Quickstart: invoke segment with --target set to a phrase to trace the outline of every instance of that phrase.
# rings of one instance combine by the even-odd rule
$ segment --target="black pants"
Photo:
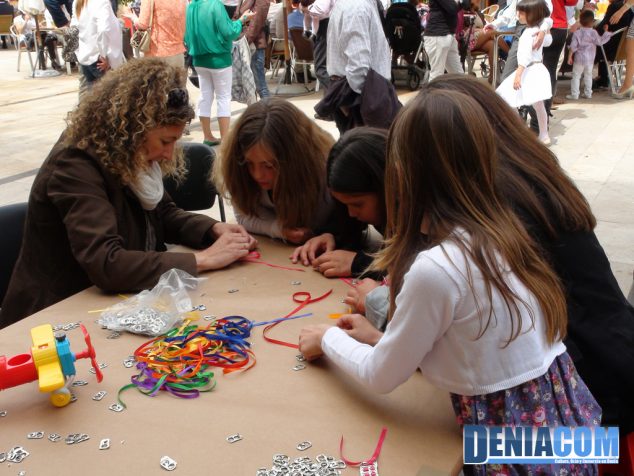
[[[56,27],[60,28],[65,26],[69,24],[69,21],[62,7],[64,7],[66,11],[71,16],[73,12],[73,0],[44,0],[45,5],[52,17]]]
[[[327,32],[329,19],[328,18],[320,20],[319,29],[316,37],[314,41],[314,56],[315,74],[321,85],[324,90],[327,89],[330,82],[330,77],[326,69],[327,53]]]
[[[52,62],[53,67],[58,67],[59,65],[56,48],[57,44],[57,39],[55,35],[44,32],[40,32],[41,42],[46,49]],[[34,51],[35,49],[35,33],[36,32],[25,34],[25,41],[29,50]],[[44,53],[44,49],[40,47],[39,54],[39,68],[45,70],[47,67],[46,57]]]

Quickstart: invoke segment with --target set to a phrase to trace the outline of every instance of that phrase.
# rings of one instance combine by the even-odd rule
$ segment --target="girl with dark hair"
[[[548,118],[544,101],[552,97],[552,87],[549,73],[542,61],[543,56],[542,47],[533,50],[534,37],[539,31],[539,27],[543,20],[549,16],[549,10],[544,0],[523,0],[517,4],[517,12],[519,23],[527,25],[519,40],[517,55],[518,67],[513,75],[508,76],[496,90],[509,105],[516,108],[522,106],[533,106],[537,116],[539,127],[539,139],[547,145],[551,142],[548,133]],[[552,37],[544,42],[550,44]]]
[[[388,392],[404,382],[419,368],[429,382],[449,392],[460,425],[515,426],[598,426],[601,410],[576,371],[561,340],[566,333],[566,302],[559,280],[497,186],[496,137],[488,121],[482,120],[486,113],[475,100],[461,93],[433,90],[418,96],[404,107],[392,127],[388,141],[385,184],[387,220],[385,245],[373,266],[390,272],[391,321],[375,346],[359,332],[354,339],[346,331],[345,321],[336,326],[311,326],[301,330],[298,348],[309,361],[325,353],[336,365],[377,392]],[[491,465],[470,467],[475,474],[593,474],[598,471],[595,465],[536,465],[530,466]]]
[[[360,127],[347,132],[335,143],[329,154],[326,173],[328,189],[337,202],[346,207],[348,216],[366,225],[373,225],[378,232],[383,233],[385,226],[385,211],[384,188],[385,154],[387,131],[365,127]],[[372,262],[372,257],[360,250],[363,240],[357,240],[359,251],[339,250],[333,233],[325,233],[307,241],[305,245],[297,248],[290,257],[294,264],[300,262],[306,266],[311,265],[327,277],[358,275],[362,274]]]

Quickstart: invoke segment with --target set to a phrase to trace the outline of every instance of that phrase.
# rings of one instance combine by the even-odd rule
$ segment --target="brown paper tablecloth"
[[[344,375],[325,360],[309,364],[304,371],[292,371],[298,351],[263,341],[261,328],[255,329],[250,339],[258,362],[252,370],[225,376],[216,371],[217,388],[195,399],[180,399],[163,392],[153,399],[131,389],[122,395],[129,408],[119,414],[107,409],[115,401],[118,389],[129,382],[135,370],[124,367],[122,361],[149,338],[124,333],[119,339],[105,339],[109,332],[95,323],[99,315],[87,312],[117,303],[122,299],[91,288],[0,331],[0,355],[10,356],[30,351],[30,328],[43,323],[55,324],[82,321],[91,334],[98,361],[108,363],[101,385],[89,371],[89,360],[77,361],[77,379],[89,381],[89,385],[72,388],[79,400],[61,409],[51,406],[48,394],[39,393],[37,381],[0,392],[0,410],[8,413],[0,419],[0,453],[20,445],[31,453],[21,464],[0,463],[0,474],[15,474],[24,469],[27,475],[165,475],[158,461],[166,454],[178,462],[174,475],[254,475],[259,467],[271,468],[274,453],[315,458],[319,452],[339,458],[339,437],[345,435],[345,456],[353,461],[371,457],[383,425],[389,429],[379,460],[380,476],[393,476],[456,473],[459,469],[462,451],[460,434],[447,393],[428,384],[419,372],[389,395],[374,395]],[[193,305],[206,304],[208,313],[219,316],[238,314],[258,322],[284,316],[297,306],[291,299],[293,292],[309,291],[314,298],[333,288],[332,296],[305,309],[314,316],[282,323],[271,332],[278,339],[296,342],[300,328],[310,323],[332,323],[327,314],[346,311],[341,301],[348,288],[342,280],[329,280],[308,268],[303,272],[275,269],[261,264],[243,263],[204,275],[208,278],[192,295]],[[265,261],[290,266],[290,248],[266,239],[260,239],[262,254]],[[67,332],[73,353],[85,348],[80,329]],[[91,440],[68,446],[63,440],[70,433],[87,433]],[[226,443],[226,436],[239,432],[245,439],[233,444]],[[27,440],[28,432],[45,431],[44,440]],[[111,448],[102,452],[97,448],[101,439],[111,438]],[[298,443],[307,440],[314,446],[303,453],[295,449]],[[93,401],[91,397],[101,389],[109,392],[102,401]],[[51,433],[61,434],[62,440],[54,443],[45,438]],[[356,468],[347,468],[343,475],[359,474]]]

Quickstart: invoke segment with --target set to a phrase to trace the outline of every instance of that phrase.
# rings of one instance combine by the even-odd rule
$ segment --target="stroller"
[[[428,81],[430,70],[429,59],[424,49],[421,21],[417,8],[409,3],[393,3],[387,10],[385,22],[387,39],[392,50],[392,83],[396,80],[406,80],[410,90],[415,90]]]

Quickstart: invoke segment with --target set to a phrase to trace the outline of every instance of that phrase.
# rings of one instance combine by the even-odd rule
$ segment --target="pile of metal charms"
[[[184,398],[197,398],[200,393],[212,390],[215,385],[214,374],[211,370],[212,366],[222,368],[225,374],[239,370],[244,371],[255,365],[255,357],[248,342],[253,324],[250,320],[239,316],[229,316],[209,323],[206,327],[200,328],[195,325],[186,325],[171,330],[166,334],[145,343],[135,351],[134,355],[140,372],[131,378],[132,383],[123,387],[118,393],[132,387],[149,396],[156,396],[159,391],[167,391],[176,396]],[[126,406],[119,398],[119,404]]]
[[[292,460],[289,456],[282,454],[277,454],[273,456],[273,465],[268,469],[264,467],[260,468],[256,471],[256,476],[276,476],[280,475],[289,476],[337,476],[342,474],[341,470],[345,469],[346,465],[342,460],[338,460],[331,456],[320,454],[313,460],[309,457],[298,457]]]
[[[174,320],[173,316],[170,312],[160,311],[151,307],[142,307],[131,313],[127,310],[123,309],[108,317],[108,322],[116,322],[116,328],[109,323],[107,327],[118,331],[125,330],[132,333],[155,336],[161,334]]]

